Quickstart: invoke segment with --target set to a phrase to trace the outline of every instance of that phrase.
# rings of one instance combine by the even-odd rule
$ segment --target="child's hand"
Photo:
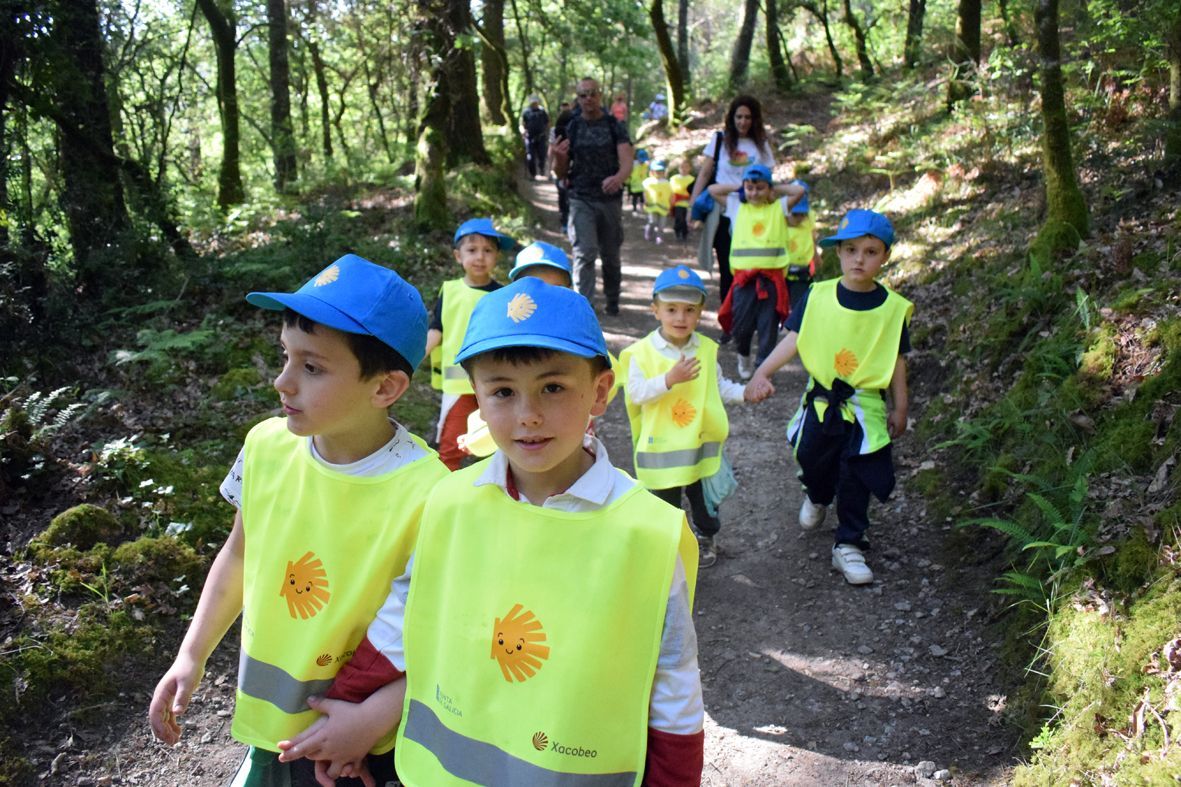
[[[896,408],[889,413],[887,420],[888,432],[891,439],[898,439],[906,432],[908,424],[908,415],[905,410]]]
[[[692,220],[689,224],[690,228],[694,230],[701,229],[704,225],[703,221],[698,220]]]
[[[182,730],[177,720],[185,711],[193,693],[203,676],[204,671],[203,666],[195,663],[185,656],[179,655],[173,664],[156,686],[149,708],[149,723],[156,738],[169,745],[175,745],[179,740]]]
[[[744,391],[744,399],[749,402],[755,403],[760,402],[774,394],[775,388],[768,378],[756,373],[746,385]]]
[[[695,379],[700,374],[700,361],[695,357],[687,357],[682,354],[679,360],[669,372],[665,376],[666,386],[670,389],[677,384]]]
[[[287,762],[303,758],[328,761],[332,763],[337,774],[344,765],[362,760],[388,728],[375,729],[365,712],[364,704],[312,697],[307,700],[310,708],[324,714],[294,738],[277,743],[280,750],[279,762]]]
[[[376,782],[369,770],[366,762],[363,758],[360,762],[348,763],[333,763],[322,760],[315,761],[315,776],[317,783],[323,787],[335,787],[337,778],[350,778],[362,780],[364,787],[376,787]]]

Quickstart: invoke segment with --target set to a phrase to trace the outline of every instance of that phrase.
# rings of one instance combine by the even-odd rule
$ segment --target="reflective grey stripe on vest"
[[[404,723],[405,738],[421,745],[437,757],[443,768],[453,776],[484,785],[528,785],[532,787],[607,787],[635,785],[638,773],[582,774],[550,770],[523,760],[504,751],[491,744],[468,737],[451,730],[441,723],[433,711],[420,701],[411,699],[408,716]]]
[[[444,368],[443,373],[444,379],[459,379],[468,380],[468,374],[461,366],[455,365],[450,365],[445,367]]]
[[[277,666],[250,657],[246,652],[242,651],[240,657],[238,687],[244,694],[269,702],[285,712],[293,714],[308,711],[307,698],[315,694],[322,694],[332,683],[331,679],[300,681]]]
[[[637,468],[654,469],[666,469],[680,467],[691,467],[704,460],[713,458],[719,455],[721,450],[721,442],[711,442],[695,448],[664,452],[637,452],[635,459]]]
[[[783,256],[787,253],[785,247],[768,247],[766,248],[748,248],[732,249],[730,253],[730,257],[772,257]]]

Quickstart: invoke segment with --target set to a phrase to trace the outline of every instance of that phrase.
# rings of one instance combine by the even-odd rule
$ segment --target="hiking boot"
[[[841,572],[848,583],[855,585],[867,584],[873,582],[873,573],[866,563],[861,549],[851,544],[836,544],[832,551],[832,567]]]
[[[605,310],[606,314],[612,316],[617,316],[620,312],[618,301],[608,301],[606,305]]]
[[[814,504],[810,499],[805,492],[798,519],[800,528],[806,531],[810,531],[816,528],[824,521],[827,510],[827,506]]]
[[[738,374],[741,380],[745,381],[750,380],[753,375],[753,370],[751,360],[749,356],[737,355],[738,370]]]
[[[699,550],[699,568],[704,568],[709,567],[715,564],[717,560],[716,546],[714,537],[710,536],[698,536]]]

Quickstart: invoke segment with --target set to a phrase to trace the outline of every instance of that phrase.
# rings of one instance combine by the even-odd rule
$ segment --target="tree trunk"
[[[874,73],[872,63],[868,55],[865,31],[853,13],[850,0],[844,0],[844,20],[853,32],[854,36],[861,75],[862,79],[871,79]]]
[[[309,38],[307,45],[309,53],[312,59],[314,76],[320,101],[322,147],[326,160],[331,161],[334,155],[330,119],[330,97],[327,80],[325,65],[317,42]]]
[[[652,0],[649,10],[649,18],[653,27],[660,56],[665,73],[669,96],[669,111],[666,122],[669,129],[675,128],[684,117],[686,112],[685,87],[681,77],[681,68],[675,52],[663,9],[663,0]]]
[[[777,0],[766,0],[765,20],[767,53],[772,77],[776,87],[780,90],[785,91],[791,87],[791,76],[784,53],[784,46],[778,20]]]
[[[525,82],[525,94],[532,94],[536,92],[535,79],[531,64],[531,50],[519,10],[517,0],[510,0],[512,6],[515,24],[517,30],[521,48],[522,66]],[[563,47],[562,52],[564,57],[566,51]],[[566,89],[564,80],[562,89]]]
[[[444,168],[448,153],[446,135],[448,105],[442,74],[438,73],[438,81],[428,98],[420,126],[416,149],[414,214],[416,222],[424,227],[434,229],[446,229],[451,218],[447,206]],[[436,72],[442,72],[441,66]]]
[[[485,111],[491,123],[498,126],[510,125],[513,114],[510,98],[508,81],[509,69],[505,45],[504,24],[504,0],[486,0],[483,7],[482,23],[479,27],[484,45],[481,52],[482,68],[483,100]]]
[[[1168,122],[1166,127],[1165,150],[1166,169],[1170,170],[1175,177],[1181,169],[1181,10],[1174,9],[1167,41],[1167,60],[1169,69]]]
[[[474,55],[469,47],[458,46],[458,39],[471,33],[470,4],[465,0],[449,0],[446,5],[445,33],[437,52],[443,59],[447,74],[445,82],[448,90],[444,97],[449,103],[447,122],[447,142],[448,164],[453,165],[466,161],[482,164],[490,164],[491,160],[484,143],[479,111],[479,99]]]
[[[241,203],[245,197],[240,171],[240,133],[239,110],[236,88],[235,54],[236,50],[236,21],[232,13],[224,13],[218,6],[216,0],[196,0],[209,25],[215,48],[217,64],[217,95],[223,140],[222,160],[219,175],[218,205],[223,209]]]
[[[823,28],[828,49],[834,63],[837,80],[841,79],[843,75],[843,63],[833,38],[827,13],[827,0],[822,0],[822,5],[818,6],[813,2],[801,3],[801,6],[813,14],[821,24]]]
[[[689,11],[689,0],[678,0],[677,33],[677,59],[680,67],[681,79],[686,95],[690,92],[692,83],[691,78],[691,68],[688,23]]]
[[[1037,0],[1035,8],[1035,22],[1038,46],[1043,129],[1042,144],[1047,210],[1046,220],[1031,248],[1032,257],[1045,265],[1057,253],[1074,250],[1089,231],[1088,212],[1072,161],[1070,134],[1064,99],[1058,20],[1058,0]]]
[[[104,73],[99,12],[95,0],[53,3],[50,51],[37,54],[52,57],[50,96],[57,120],[62,182],[61,205],[66,217],[79,281],[90,297],[102,297],[124,277],[133,278],[135,273],[117,251],[119,236],[130,226],[114,151]],[[78,128],[83,138],[69,132],[66,127]],[[37,98],[36,94],[25,99],[26,105]]]
[[[753,38],[759,7],[759,0],[744,0],[744,8],[743,19],[732,50],[729,77],[729,86],[731,91],[737,92],[746,81],[753,42]]]
[[[1008,0],[998,0],[998,8],[1002,21],[1005,33],[1006,41],[1009,47],[1017,47],[1020,43],[1020,38],[1017,31],[1017,27],[1012,18]]]
[[[968,98],[976,93],[976,71],[981,58],[981,0],[960,0],[958,10],[957,33],[951,56],[953,66],[948,85],[947,107],[949,112],[955,104]]]
[[[921,45],[926,5],[926,0],[909,0],[909,7],[905,42],[904,47],[904,62],[907,67],[914,68],[919,64],[921,56]]]
[[[283,193],[297,177],[296,149],[290,107],[290,73],[288,57],[287,13],[285,0],[267,0],[268,33],[271,99],[271,138],[275,171],[275,189]]]

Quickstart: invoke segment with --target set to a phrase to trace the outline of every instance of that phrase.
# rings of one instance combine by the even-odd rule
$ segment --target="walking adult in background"
[[[688,204],[692,205],[701,193],[712,183],[740,186],[747,166],[761,164],[773,170],[775,164],[773,151],[765,128],[759,101],[752,96],[740,95],[732,100],[726,113],[723,131],[714,135],[703,152],[703,161]],[[724,301],[733,281],[729,261],[731,238],[731,222],[735,218],[726,212],[726,205],[721,203],[714,209],[721,211],[712,243],[719,269],[719,302]],[[721,338],[722,343],[729,341],[729,335],[724,333]]]
[[[539,175],[545,177],[546,173],[547,151],[550,120],[548,114],[541,106],[539,96],[533,95],[528,98],[529,105],[522,114],[520,127],[524,141],[528,170],[531,179]]]
[[[551,159],[547,163],[547,171],[553,172],[554,164],[554,144],[566,138],[566,128],[574,111],[572,103],[564,100],[560,105],[559,113],[555,121],[551,135],[549,155]],[[566,177],[560,177],[555,174],[553,179],[557,190],[561,232],[566,234],[568,226],[569,208],[568,183]]]
[[[578,82],[577,93],[578,111],[570,119],[566,127],[566,139],[555,143],[553,151],[555,175],[568,178],[570,207],[568,234],[574,253],[574,276],[577,290],[593,303],[596,279],[595,260],[602,259],[603,288],[608,316],[618,314],[621,284],[622,206],[623,186],[631,171],[634,153],[626,126],[603,110],[601,89],[594,78],[585,77]]]

